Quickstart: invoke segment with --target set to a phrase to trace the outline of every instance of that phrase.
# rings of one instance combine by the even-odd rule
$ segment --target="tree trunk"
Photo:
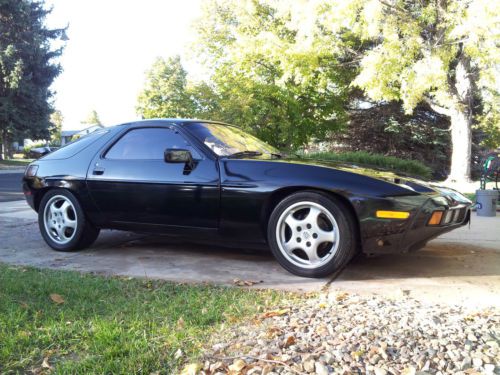
[[[468,113],[459,107],[459,108],[451,110],[450,116],[451,124],[451,139],[452,145],[451,168],[448,180],[452,182],[470,182],[471,176],[471,156],[472,134],[471,128],[472,120]]]
[[[5,135],[6,133],[7,132],[3,131],[1,133],[1,141],[2,141],[0,145],[0,160],[4,160],[8,158],[7,156],[6,143]]]
[[[471,182],[471,167],[472,125],[473,101],[472,95],[473,87],[473,82],[470,63],[470,58],[461,51],[459,55],[455,71],[454,81],[451,88],[454,104],[449,112],[451,124],[452,157],[450,174],[447,181],[462,183],[461,182]]]
[[[7,130],[3,130],[2,133],[2,153],[1,157],[6,160],[7,159],[12,158],[12,150]]]

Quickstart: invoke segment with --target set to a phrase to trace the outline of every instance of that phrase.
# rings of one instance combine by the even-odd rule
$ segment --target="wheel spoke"
[[[294,249],[301,248],[294,237],[292,236],[288,242],[283,243],[283,246],[285,250],[287,253],[292,254]]]
[[[64,227],[57,226],[59,227],[56,228],[57,234],[60,240],[65,240],[68,238],[65,235],[64,231]]]
[[[289,213],[285,220],[285,222],[292,230],[294,232],[296,231],[296,227],[300,225],[300,221],[296,219],[293,215],[293,211],[292,213]]]
[[[60,211],[64,214],[62,215],[66,215],[67,213],[68,208],[72,207],[71,206],[71,205],[68,201],[64,201],[60,208]]]
[[[310,225],[317,226],[317,221],[319,216],[322,212],[319,208],[312,206],[314,207],[310,207],[310,209],[305,219],[306,220],[312,224]]]
[[[62,217],[65,222],[75,221],[73,220],[75,219],[71,219],[68,214],[69,209],[66,209],[66,210],[62,212]]]
[[[52,217],[56,216],[59,211],[59,209],[55,206],[54,202],[50,207],[49,209],[51,216]]]
[[[307,255],[309,260],[312,264],[317,263],[321,260],[318,255],[317,252],[317,246],[318,245],[314,244],[312,246],[305,249],[304,249]]]
[[[321,229],[318,227],[316,231],[316,233],[318,236],[316,240],[316,241],[318,244],[318,245],[325,242],[330,242],[334,243],[335,241],[335,234],[334,230],[330,231],[325,231]]]
[[[76,220],[75,220],[67,219],[69,220],[65,220],[65,226],[63,227],[67,228],[70,228],[75,229],[77,224]]]

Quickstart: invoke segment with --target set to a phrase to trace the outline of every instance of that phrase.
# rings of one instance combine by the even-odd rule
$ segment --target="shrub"
[[[314,153],[306,155],[302,157],[318,160],[325,160],[360,164],[364,166],[368,166],[381,168],[392,171],[404,173],[427,179],[430,179],[432,175],[432,170],[420,162],[413,160],[406,160],[391,156],[387,156],[380,154],[370,153],[362,151],[351,152],[343,152],[339,153],[327,152]]]
[[[34,143],[28,146],[25,146],[23,149],[23,156],[25,159],[29,159],[30,157],[30,151],[34,148],[44,147],[46,144],[45,140],[40,142]]]

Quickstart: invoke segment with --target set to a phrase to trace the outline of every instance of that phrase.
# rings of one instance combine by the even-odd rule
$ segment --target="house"
[[[93,132],[100,129],[104,128],[104,126],[100,124],[95,124],[81,130],[65,130],[61,131],[61,146],[62,146],[68,143],[73,139],[75,139],[84,136]]]

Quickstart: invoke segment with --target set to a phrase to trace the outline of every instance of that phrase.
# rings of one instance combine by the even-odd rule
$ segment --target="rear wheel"
[[[290,195],[278,204],[271,215],[268,227],[268,241],[272,252],[280,264],[290,272],[300,276],[309,277],[322,277],[327,276],[340,269],[353,257],[356,251],[356,227],[351,213],[343,203],[324,194],[310,191],[306,191]]]
[[[91,245],[96,239],[99,233],[99,229],[93,226],[86,218],[82,208],[75,196],[69,191],[62,189],[56,189],[50,191],[44,195],[41,201],[38,213],[38,218],[39,226],[42,236],[48,245],[52,248],[59,251],[73,251],[84,248]]]

